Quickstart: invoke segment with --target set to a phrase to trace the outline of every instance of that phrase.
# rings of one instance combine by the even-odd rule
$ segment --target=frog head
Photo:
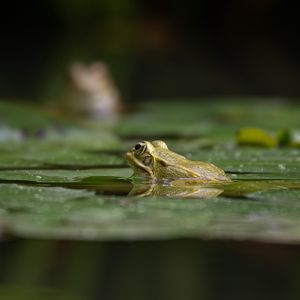
[[[134,171],[134,175],[140,177],[144,177],[160,179],[170,179],[183,177],[196,177],[195,172],[186,168],[186,164],[187,160],[186,158],[169,150],[165,142],[158,140],[156,140],[151,142],[147,141],[143,141],[138,143],[131,149],[126,153],[126,158],[130,165]],[[184,170],[184,175],[182,171],[182,170]]]
[[[142,142],[137,143],[134,147],[127,152],[125,157],[130,165],[134,171],[134,175],[141,177],[148,177],[153,178],[155,177],[155,173],[154,169],[156,157],[155,152],[155,143],[154,141],[154,145],[150,142],[146,141],[142,141]],[[166,144],[164,142],[165,147],[167,148]]]

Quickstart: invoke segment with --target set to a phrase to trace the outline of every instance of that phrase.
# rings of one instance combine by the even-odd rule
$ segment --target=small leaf
[[[276,137],[266,131],[259,128],[250,127],[248,128],[244,128],[240,129],[237,133],[236,138],[238,145],[244,145],[259,146],[263,147],[272,148],[277,146],[277,142]]]

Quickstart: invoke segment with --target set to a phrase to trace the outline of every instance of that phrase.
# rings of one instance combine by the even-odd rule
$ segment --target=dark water
[[[299,299],[300,293],[299,281],[300,277],[299,265],[300,261],[300,246],[227,241],[174,240],[164,241],[134,242],[77,242],[38,240],[24,240],[18,239],[2,243],[0,247],[1,264],[0,275],[0,299],[108,299],[112,300],[119,299],[223,299]]]
[[[179,198],[185,197],[200,198],[208,198],[220,196],[232,198],[242,198],[249,193],[260,191],[266,191],[274,189],[300,189],[300,179],[283,179],[277,178],[273,179],[239,180],[234,180],[231,182],[223,184],[197,184],[197,182],[190,184],[190,182],[178,186],[174,186],[168,181],[153,183],[146,181],[135,181],[130,178],[122,178],[114,176],[90,176],[77,181],[69,182],[39,182],[27,180],[9,180],[1,179],[0,183],[26,185],[40,187],[38,186],[51,187],[60,187],[72,189],[94,190],[96,194],[107,195],[113,195],[124,196],[128,195],[135,196],[151,196]],[[201,193],[201,189],[213,191],[212,193]],[[197,186],[200,193],[190,193],[190,190],[197,190]],[[219,192],[214,192],[216,189]],[[235,173],[230,175],[237,175]]]

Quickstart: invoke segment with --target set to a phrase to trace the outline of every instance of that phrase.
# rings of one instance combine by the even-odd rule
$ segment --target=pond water
[[[113,299],[246,299],[297,299],[299,295],[299,246],[248,242],[224,241],[205,241],[197,239],[186,239],[158,241],[133,241],[85,242],[45,240],[18,240],[2,243],[0,249],[1,260],[0,279],[0,293],[1,299],[31,300],[48,299]]]

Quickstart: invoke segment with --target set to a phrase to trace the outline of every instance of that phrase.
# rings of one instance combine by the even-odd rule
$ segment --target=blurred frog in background
[[[89,64],[87,64],[80,62],[75,62],[70,66],[69,73],[69,86],[66,90],[62,105],[61,106],[63,111],[73,116],[94,120],[111,121],[115,121],[121,113],[121,101],[119,92],[111,76],[107,65],[102,62],[96,61]]]

